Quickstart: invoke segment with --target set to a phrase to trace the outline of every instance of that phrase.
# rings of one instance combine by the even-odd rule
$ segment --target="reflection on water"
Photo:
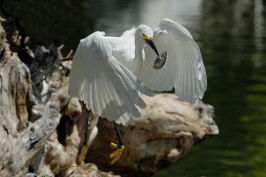
[[[202,0],[187,1],[179,0],[171,0],[167,1],[167,3],[163,0],[142,0],[137,3],[130,1],[132,3],[128,3],[127,6],[120,10],[116,10],[110,11],[108,13],[97,20],[95,30],[104,30],[108,35],[112,35],[117,36],[121,35],[124,31],[129,29],[140,24],[145,24],[153,28],[156,27],[163,18],[169,18],[177,21],[188,28],[192,28],[196,25],[199,24],[200,4]]]
[[[132,1],[114,0],[98,1],[88,0],[78,4],[72,0],[65,0],[66,4],[55,3],[52,7],[45,3],[49,0],[40,3],[39,10],[29,10],[28,16],[33,13],[36,18],[30,21],[20,18],[21,25],[28,23],[26,31],[40,41],[52,41],[54,37],[66,44],[70,48],[76,48],[79,39],[84,37],[95,30],[103,30],[109,35],[120,35],[125,30],[142,23],[155,27],[161,19],[167,17],[182,24],[190,30],[201,49],[208,76],[208,88],[203,101],[215,107],[216,121],[220,129],[220,135],[202,142],[201,144],[193,148],[191,152],[179,163],[165,170],[158,172],[153,176],[217,176],[226,177],[245,176],[258,177],[266,175],[266,142],[265,138],[266,132],[266,51],[265,45],[266,39],[266,7],[262,4],[263,0],[246,1],[240,0],[233,1],[229,0],[217,0],[213,1],[203,0],[144,0]],[[25,0],[24,6],[30,6],[33,1]],[[44,15],[40,13],[45,5],[46,9]],[[6,5],[17,1],[4,1]],[[37,31],[31,32],[31,30],[41,26]],[[50,14],[47,20],[41,20]],[[67,13],[61,9],[67,9]]]

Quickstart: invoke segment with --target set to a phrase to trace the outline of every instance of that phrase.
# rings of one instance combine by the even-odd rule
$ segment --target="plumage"
[[[167,51],[167,59],[165,64],[161,70],[157,70],[152,67],[156,55],[149,46],[146,45],[144,48],[145,52],[145,60],[140,72],[136,74],[138,78],[142,82],[149,88],[152,90],[162,91],[167,90],[172,90],[173,86],[175,89],[175,94],[182,99],[189,102],[196,102],[199,98],[202,99],[207,87],[207,82],[206,73],[199,47],[198,46],[193,39],[190,33],[182,26],[168,19],[164,19],[154,30],[154,38],[153,40],[160,53]]]
[[[123,33],[122,37],[114,37],[104,36],[104,32],[96,32],[81,40],[73,59],[71,72],[69,78],[69,94],[82,100],[86,105],[87,109],[91,109],[94,114],[112,121],[126,125],[134,123],[132,116],[137,117],[141,116],[137,107],[145,108],[146,105],[139,95],[140,93],[153,97],[153,93],[149,90],[155,90],[159,91],[175,89],[175,94],[185,101],[193,102],[203,97],[205,91],[207,87],[206,73],[199,47],[194,41],[190,33],[182,26],[168,19],[164,19],[154,31],[149,27],[145,25],[141,25],[137,28],[133,28]],[[160,53],[167,52],[167,57],[165,65],[160,69],[154,69],[153,66],[158,53],[157,48]]]
[[[140,117],[140,113],[135,105],[144,108],[146,103],[139,97],[139,92],[149,96],[154,94],[149,90],[138,80],[134,74],[122,65],[112,56],[112,49],[110,45],[104,37],[102,32],[96,32],[81,40],[73,59],[71,72],[69,78],[69,87],[68,92],[71,96],[76,97],[85,102],[87,109],[91,109],[94,114],[106,118],[111,121],[115,121],[124,125],[133,124],[132,116],[136,117]]]

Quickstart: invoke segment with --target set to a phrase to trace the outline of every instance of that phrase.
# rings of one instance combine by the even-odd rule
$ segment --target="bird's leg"
[[[112,145],[110,146],[116,149],[115,152],[114,152],[111,154],[109,156],[111,160],[110,164],[114,164],[119,158],[122,154],[124,149],[124,146],[122,142],[121,135],[116,123],[114,122],[115,129],[118,139],[119,144],[118,145],[114,143],[109,144]]]
[[[78,158],[78,163],[82,163],[83,162],[88,149],[87,143],[88,137],[88,120],[89,114],[88,116],[88,112],[86,109],[85,116],[85,127],[84,131],[85,131],[84,139],[81,151]]]
[[[82,118],[80,119],[78,125],[79,123],[80,128],[83,133],[82,128],[84,128],[84,140],[80,143],[82,143],[82,148],[78,157],[77,158],[77,164],[81,164],[83,162],[87,152],[89,148],[95,139],[98,133],[98,129],[96,125],[97,125],[99,116],[93,114],[91,110],[89,112],[87,109],[85,105],[84,104],[83,109]],[[81,139],[82,141],[82,138]]]
[[[88,150],[88,146],[87,145],[83,145],[79,156],[78,159],[78,163],[81,164],[84,160],[85,157]]]

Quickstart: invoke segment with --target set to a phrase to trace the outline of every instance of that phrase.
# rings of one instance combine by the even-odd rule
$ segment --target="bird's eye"
[[[151,40],[153,38],[149,36],[144,33],[142,33],[144,41],[145,40]]]

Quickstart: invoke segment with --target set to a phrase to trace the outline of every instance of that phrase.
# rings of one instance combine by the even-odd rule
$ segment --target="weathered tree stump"
[[[200,101],[196,103],[192,104],[180,100],[173,94],[158,94],[153,97],[142,96],[147,105],[146,109],[139,109],[142,115],[141,118],[135,118],[135,125],[125,127],[120,125],[119,127],[125,147],[124,153],[116,164],[110,166],[107,162],[109,158],[108,155],[114,150],[109,147],[110,142],[117,142],[116,136],[112,122],[109,122],[103,119],[100,119],[98,125],[99,133],[91,147],[87,155],[87,161],[95,163],[99,168],[105,171],[111,170],[123,176],[131,177],[138,176],[149,176],[160,169],[164,168],[169,165],[176,162],[185,156],[193,146],[207,137],[218,134],[218,129],[213,119],[213,107],[209,105],[204,104]]]
[[[0,27],[0,34],[1,38],[0,43],[0,51],[1,55],[0,62],[0,130],[0,149],[0,165],[1,167],[0,176],[23,176],[29,171],[29,167],[34,167],[34,164],[37,164],[41,161],[39,157],[44,149],[44,146],[51,134],[55,130],[60,119],[58,100],[53,96],[44,105],[38,105],[33,94],[30,73],[28,68],[25,64],[21,62],[17,55],[9,50],[9,46],[6,42],[5,33],[1,25]]]
[[[30,50],[26,48],[19,47],[19,36],[8,40],[17,53],[24,52],[24,58],[20,59],[16,53],[10,51],[10,47],[6,40],[5,32],[0,23],[0,160],[0,176],[73,176],[77,175],[96,176],[116,176],[111,173],[102,172],[99,170],[112,171],[123,176],[149,175],[169,164],[174,163],[186,155],[191,147],[208,136],[218,134],[218,129],[213,120],[213,108],[200,102],[191,104],[180,101],[174,94],[159,94],[151,98],[143,97],[147,105],[146,109],[140,110],[143,116],[136,120],[135,126],[120,127],[125,146],[124,154],[115,165],[110,166],[109,154],[114,150],[109,147],[110,142],[116,142],[116,135],[114,131],[113,124],[104,119],[99,119],[98,125],[94,116],[85,109],[80,101],[75,98],[70,98],[67,93],[68,79],[67,75],[71,66],[71,61],[61,60],[60,53],[55,45],[44,46],[36,46]],[[98,135],[88,151],[84,164],[77,167],[78,157],[82,145],[84,141],[85,123],[90,134],[97,124],[99,131]],[[89,114],[88,123],[84,120]],[[17,34],[17,30],[9,30]]]

